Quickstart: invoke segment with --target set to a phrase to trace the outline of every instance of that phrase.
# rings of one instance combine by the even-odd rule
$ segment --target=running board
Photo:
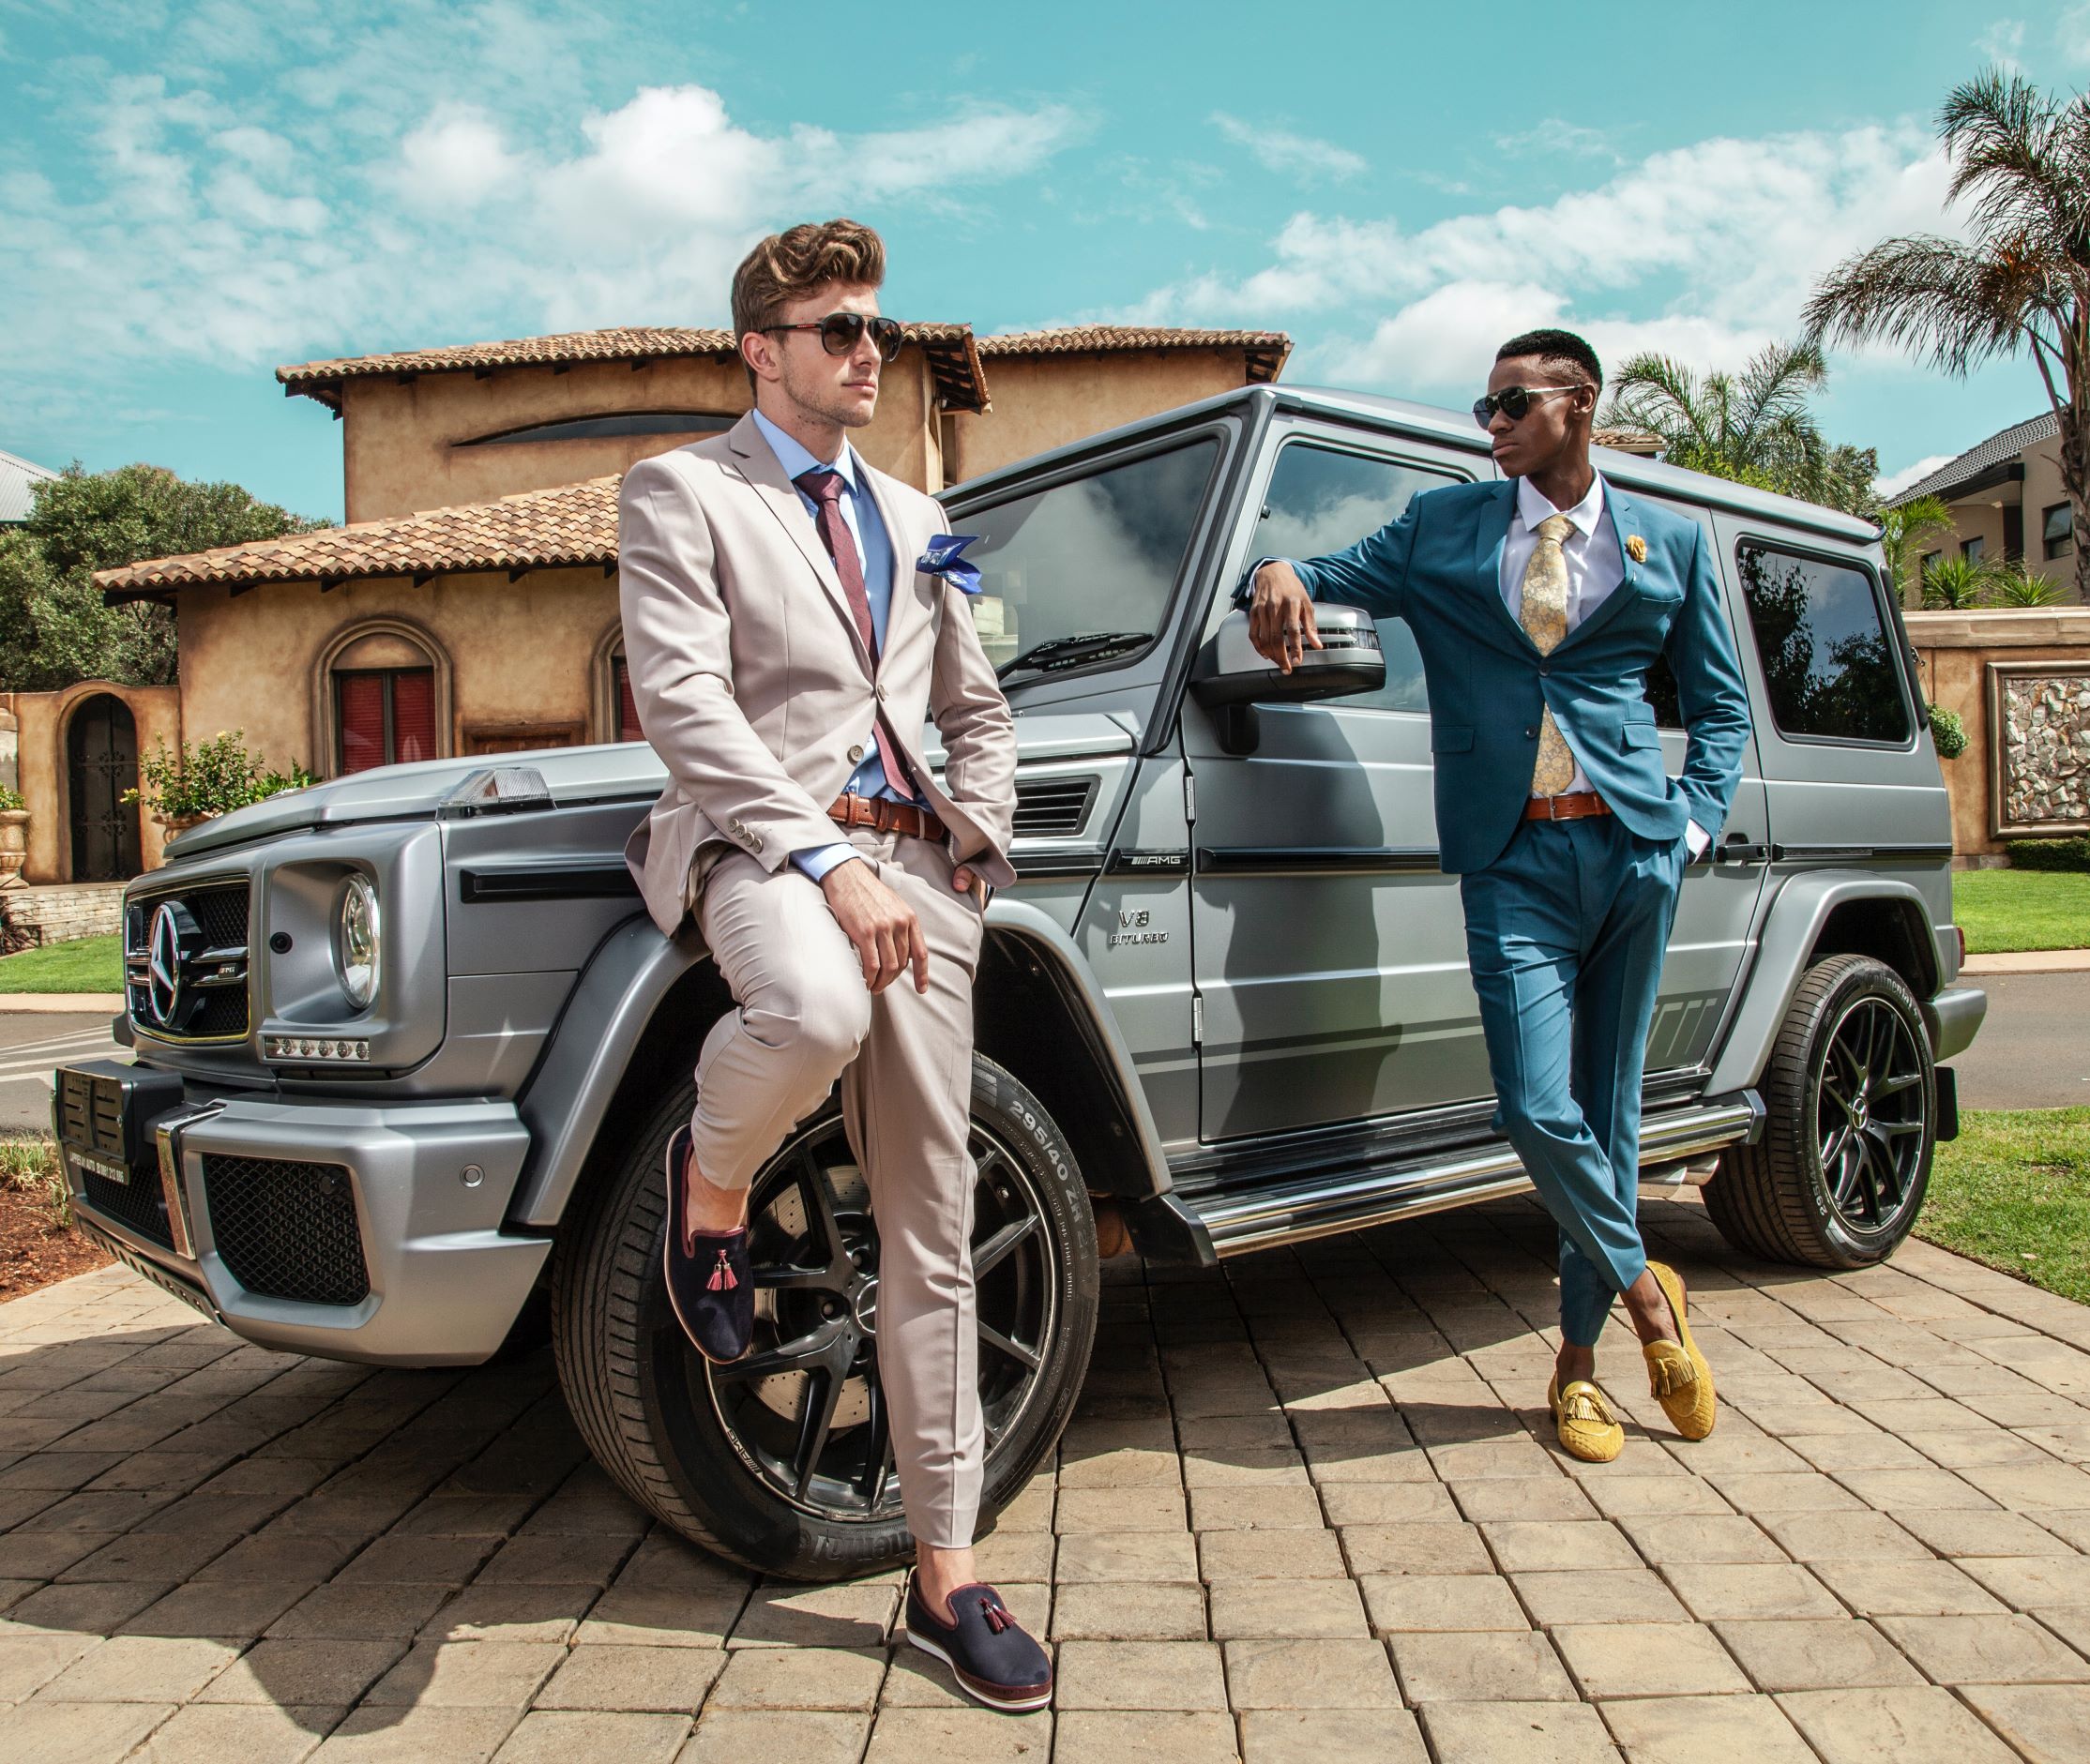
[[[1531,1186],[1517,1154],[1499,1141],[1482,1149],[1438,1160],[1326,1171],[1278,1186],[1233,1195],[1176,1198],[1204,1229],[1219,1258],[1355,1229],[1526,1190]],[[1673,1167],[1756,1136],[1764,1109],[1756,1093],[1749,1091],[1644,1120],[1641,1146],[1643,1168]]]

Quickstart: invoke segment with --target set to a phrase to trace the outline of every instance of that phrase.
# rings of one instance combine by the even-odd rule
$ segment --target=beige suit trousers
[[[968,1149],[974,982],[983,932],[980,907],[950,887],[954,865],[945,849],[918,839],[855,828],[846,837],[919,918],[929,951],[929,991],[918,994],[910,970],[874,997],[866,987],[859,959],[815,883],[789,864],[771,871],[748,854],[728,851],[704,876],[697,909],[701,929],[737,1005],[712,1029],[698,1062],[691,1140],[699,1171],[719,1186],[747,1186],[798,1121],[817,1110],[840,1078],[847,1138],[867,1183],[880,1238],[876,1348],[904,1508],[913,1535],[929,1545],[960,1549],[973,1544],[982,1480],[985,1431],[977,1395],[976,1304],[971,1256],[975,1168]]]

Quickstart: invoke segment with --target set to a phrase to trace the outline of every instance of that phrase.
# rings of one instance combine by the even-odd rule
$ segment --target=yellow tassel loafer
[[[1564,1392],[1557,1388],[1557,1377],[1548,1384],[1548,1403],[1555,1422],[1559,1443],[1568,1455],[1585,1462],[1607,1463],[1619,1457],[1625,1440],[1624,1429],[1597,1384],[1584,1380],[1571,1380]]]
[[[1669,1266],[1650,1260],[1646,1265],[1670,1303],[1681,1341],[1660,1339],[1643,1347],[1649,1373],[1651,1392],[1681,1437],[1693,1440],[1704,1439],[1713,1431],[1719,1409],[1712,1372],[1689,1331],[1684,1288],[1679,1276]]]

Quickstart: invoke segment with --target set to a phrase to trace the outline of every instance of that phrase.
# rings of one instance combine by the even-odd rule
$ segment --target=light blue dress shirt
[[[893,564],[892,543],[874,497],[866,489],[859,478],[860,463],[846,440],[831,468],[757,410],[752,417],[789,478],[795,480],[809,471],[833,469],[841,475],[844,488],[840,505],[844,520],[856,541],[875,639],[882,653],[890,608]],[[846,792],[903,802],[916,801],[888,781],[874,741],[867,731],[865,757],[845,786]],[[858,854],[846,839],[793,852],[791,861],[816,882],[839,864]],[[797,490],[803,506],[817,519],[817,504],[802,490]]]

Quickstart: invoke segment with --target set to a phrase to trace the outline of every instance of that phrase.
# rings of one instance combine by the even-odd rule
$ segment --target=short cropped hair
[[[1574,333],[1559,328],[1538,328],[1522,334],[1508,340],[1497,351],[1496,361],[1534,356],[1544,361],[1579,367],[1590,376],[1598,390],[1604,385],[1603,374],[1598,355],[1586,340]]]
[[[831,282],[878,288],[886,274],[885,248],[879,234],[870,227],[843,217],[818,223],[803,223],[761,240],[739,264],[732,281],[731,303],[735,339],[776,323],[783,308]]]

